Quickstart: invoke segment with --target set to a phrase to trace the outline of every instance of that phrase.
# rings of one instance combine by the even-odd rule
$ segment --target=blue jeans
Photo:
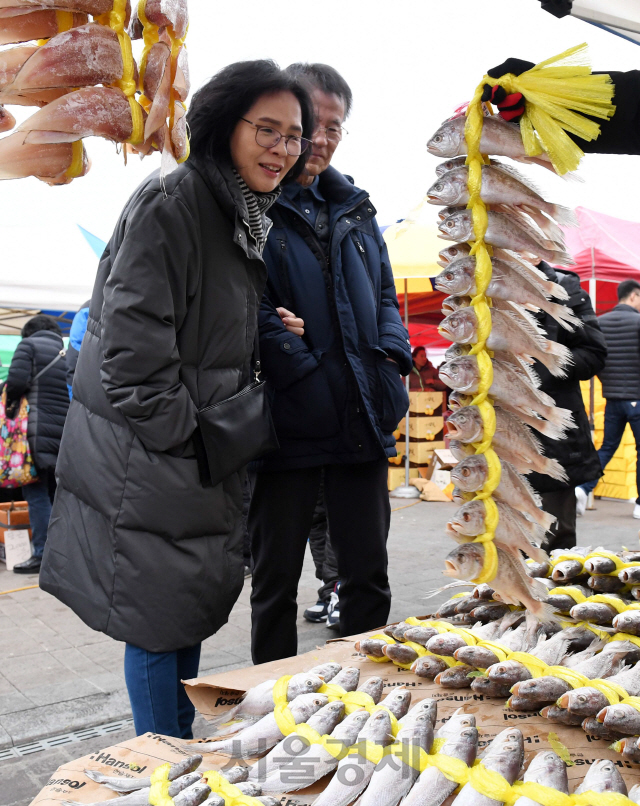
[[[640,401],[613,399],[607,399],[604,418],[604,433],[602,445],[598,452],[603,471],[618,448],[626,426],[628,422],[635,438],[639,460],[637,464],[636,477],[638,496],[636,502],[640,504]],[[597,486],[598,479],[581,485],[582,489],[589,493]]]
[[[197,677],[201,648],[199,644],[171,652],[153,653],[130,644],[126,645],[124,662],[125,678],[133,714],[135,728],[137,735],[149,732],[185,739],[193,739],[192,726],[195,710],[180,680]]]
[[[48,526],[51,514],[52,504],[49,492],[49,470],[38,470],[38,481],[23,487],[22,492],[25,500],[28,504],[30,524],[32,532],[32,552],[35,557],[42,557],[47,537]]]

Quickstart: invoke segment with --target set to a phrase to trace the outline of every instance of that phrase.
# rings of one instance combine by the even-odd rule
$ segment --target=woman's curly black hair
[[[314,129],[314,108],[308,91],[301,81],[281,70],[273,60],[254,60],[234,63],[223,68],[194,94],[187,117],[190,134],[191,155],[200,159],[231,164],[230,145],[231,136],[238,122],[259,98],[265,95],[286,91],[292,93],[300,103],[303,135],[310,140]],[[298,158],[282,182],[291,182],[298,178],[304,169],[310,148]]]
[[[40,331],[51,331],[61,336],[61,330],[58,323],[51,316],[44,314],[38,314],[27,321],[24,325],[21,331],[22,338],[27,338]]]

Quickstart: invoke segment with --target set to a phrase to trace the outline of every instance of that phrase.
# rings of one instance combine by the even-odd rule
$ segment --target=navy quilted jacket
[[[269,214],[274,222],[263,257],[270,273],[259,319],[262,366],[272,395],[272,414],[282,449],[258,462],[258,469],[269,470],[366,461],[396,455],[393,433],[409,405],[401,374],[408,375],[412,366],[409,338],[400,316],[393,277],[386,247],[375,219],[376,212],[366,192],[357,188],[348,178],[331,167],[320,175],[319,190],[329,207],[330,243],[326,252],[312,228],[290,201],[286,187]],[[302,338],[286,332],[275,309],[278,305],[286,307],[305,320],[305,333]]]

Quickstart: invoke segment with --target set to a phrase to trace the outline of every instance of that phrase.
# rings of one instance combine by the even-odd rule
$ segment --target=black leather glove
[[[517,122],[525,110],[524,98],[521,93],[507,94],[503,87],[485,84],[483,89],[482,102],[490,101],[496,105],[501,116],[504,120]],[[493,78],[498,78],[509,73],[519,75],[535,66],[534,63],[516,58],[510,58],[501,64],[488,70],[487,74]]]

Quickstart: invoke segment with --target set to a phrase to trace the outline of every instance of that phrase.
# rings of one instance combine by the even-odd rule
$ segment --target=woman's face
[[[230,140],[231,157],[234,167],[252,191],[269,192],[274,190],[300,157],[288,155],[285,146],[284,136],[289,135],[301,136],[302,132],[301,111],[298,100],[292,93],[286,91],[261,96],[243,116],[257,126],[271,127],[283,135],[275,146],[268,148],[258,145],[256,138],[257,128],[243,120],[238,121]]]

